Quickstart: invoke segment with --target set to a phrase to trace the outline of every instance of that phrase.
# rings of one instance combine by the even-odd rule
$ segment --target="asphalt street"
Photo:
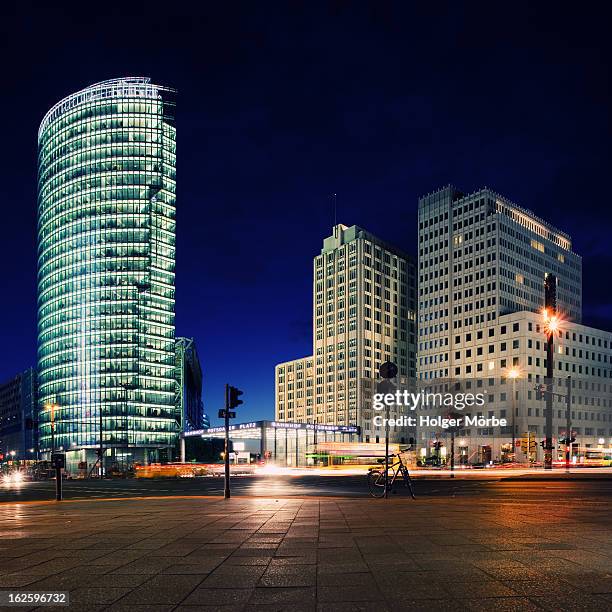
[[[612,480],[609,475],[574,475],[568,478],[556,474],[554,478],[544,478],[539,475],[531,477],[504,477],[483,474],[480,478],[463,479],[437,478],[413,478],[413,485],[417,498],[450,497],[470,497],[499,500],[517,498],[524,500],[574,501],[581,500],[586,502],[604,499],[612,500]],[[70,480],[64,481],[63,491],[65,500],[105,498],[165,497],[198,496],[223,496],[223,478],[196,478],[195,479]],[[266,497],[339,497],[368,498],[369,494],[365,476],[274,475],[260,476],[233,477],[231,483],[233,496]],[[29,482],[0,488],[0,503],[54,500],[55,496],[55,480],[40,482]],[[396,483],[392,497],[408,497],[409,493],[402,483]]]

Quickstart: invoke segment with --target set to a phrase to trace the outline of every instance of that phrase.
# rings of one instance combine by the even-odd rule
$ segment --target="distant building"
[[[208,418],[204,413],[202,399],[202,371],[194,339],[192,338],[178,337],[175,341],[176,369],[176,404],[178,416],[182,431],[188,431],[209,426]]]
[[[4,459],[31,460],[36,459],[38,442],[36,417],[37,411],[37,383],[36,372],[34,368],[30,368],[12,379],[0,385],[0,454],[4,455]]]
[[[321,253],[314,258],[313,356],[277,365],[275,373],[276,403],[276,420],[358,426],[365,441],[377,441],[385,434],[374,427],[371,396],[375,391],[379,366],[388,359],[398,364],[398,379],[404,383],[416,376],[416,272],[413,258],[357,226],[335,225],[331,236],[325,238]]]
[[[276,368],[275,377],[276,417],[280,420],[290,420],[300,423],[315,422],[313,409],[315,393],[314,358],[310,356],[278,364]]]

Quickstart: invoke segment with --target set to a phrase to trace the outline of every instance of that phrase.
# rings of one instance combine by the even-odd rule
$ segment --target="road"
[[[605,474],[574,474],[568,479],[559,474],[552,478],[544,478],[540,475],[530,476],[512,476],[483,474],[477,478],[462,479],[436,478],[414,478],[415,495],[422,498],[443,497],[466,497],[496,500],[519,498],[524,501],[539,500],[581,499],[586,501],[612,497],[612,478]],[[223,494],[223,478],[218,478],[151,480],[140,479],[122,480],[68,480],[64,482],[64,496],[66,500],[111,498],[206,496],[219,496]],[[275,475],[263,476],[246,476],[232,478],[232,491],[234,496],[265,497],[287,497],[330,496],[364,498],[369,497],[365,476]],[[0,488],[0,502],[24,502],[53,500],[55,496],[55,481],[29,482]],[[408,491],[400,483],[395,489],[394,497],[408,497]]]

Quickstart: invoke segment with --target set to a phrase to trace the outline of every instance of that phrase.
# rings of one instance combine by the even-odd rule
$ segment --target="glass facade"
[[[176,338],[175,348],[176,352],[177,409],[181,417],[181,431],[187,431],[204,427],[204,415],[202,399],[202,371],[194,338]]]
[[[123,78],[95,84],[60,101],[45,115],[38,133],[38,349],[40,449],[70,451],[79,462],[94,460],[101,438],[106,461],[150,461],[168,459],[178,436],[178,418],[175,401],[175,163],[174,90],[152,84],[148,78]]]
[[[319,465],[330,465],[329,459],[323,460],[318,456],[329,452],[329,443],[341,445],[350,454],[354,454],[355,446],[359,439],[360,428],[356,426],[270,421],[265,420],[230,425],[229,434],[233,447],[231,461],[236,464],[269,463],[284,467],[299,467]],[[225,433],[224,426],[215,427],[185,432],[183,438],[200,437],[205,440],[224,438]]]

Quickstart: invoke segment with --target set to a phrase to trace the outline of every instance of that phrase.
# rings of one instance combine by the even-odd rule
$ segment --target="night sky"
[[[480,3],[342,2],[202,2],[199,9],[177,9],[178,3],[147,3],[141,11],[132,3],[80,3],[71,9],[22,1],[0,9],[0,44],[2,71],[0,171],[2,204],[2,298],[0,302],[0,381],[36,363],[36,134],[41,117],[57,100],[96,81],[123,76],[145,76],[179,90],[177,112],[177,335],[195,336],[203,364],[205,407],[215,417],[226,381],[246,391],[239,420],[273,417],[275,363],[311,353],[312,262],[334,222],[328,194],[337,193],[339,223],[359,225],[416,255],[417,197],[450,183],[467,192],[487,185],[570,233],[584,266],[584,323],[612,330],[610,167],[611,106],[609,16],[600,13],[605,3]]]

